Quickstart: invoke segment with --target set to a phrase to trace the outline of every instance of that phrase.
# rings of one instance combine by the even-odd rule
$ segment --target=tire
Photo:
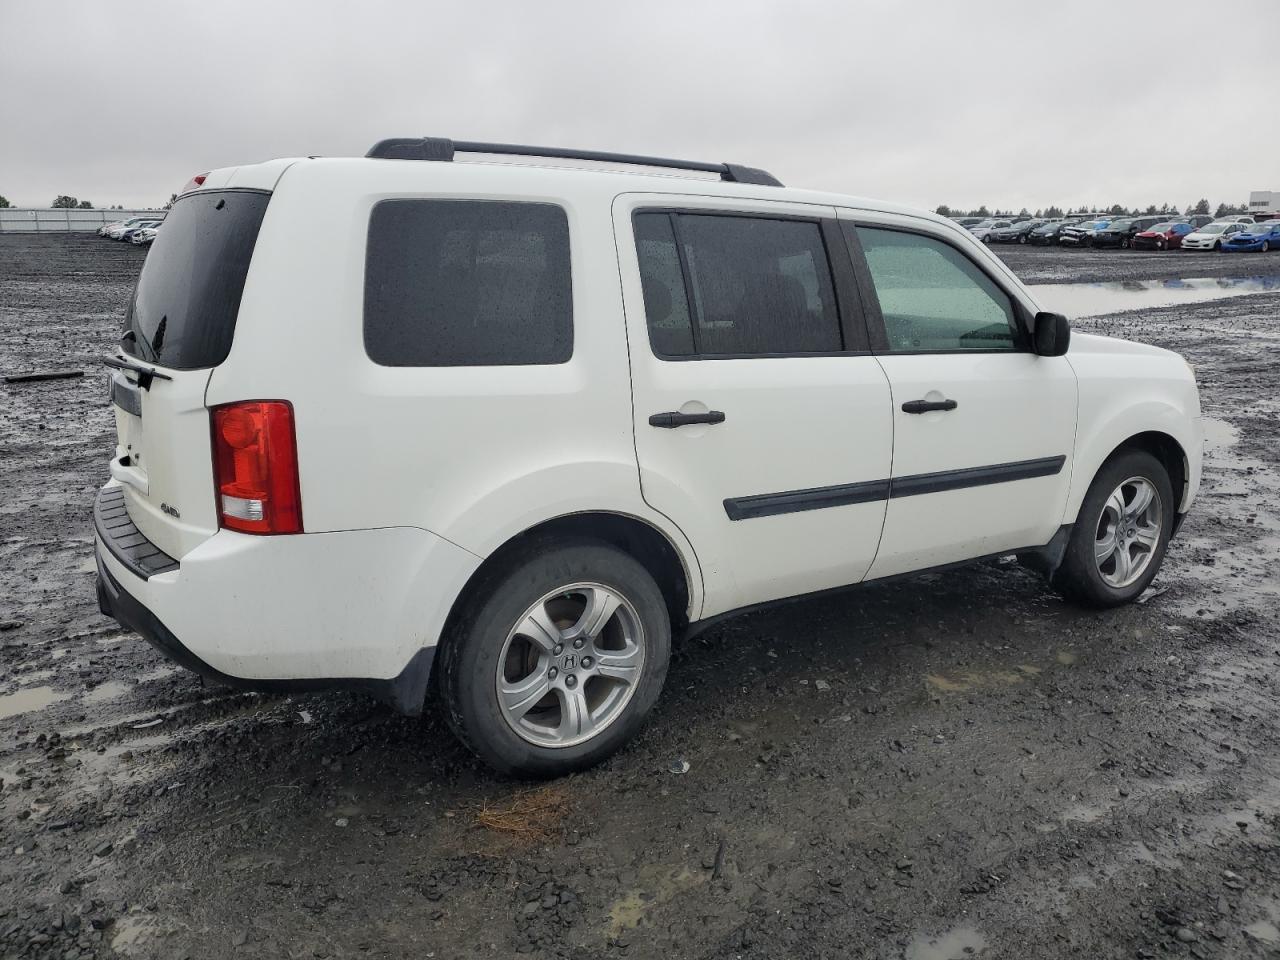
[[[1213,251],[1219,253],[1223,252],[1223,247],[1222,242],[1219,240],[1214,242]]]
[[[552,777],[584,769],[608,757],[638,733],[662,689],[670,657],[671,621],[665,598],[650,573],[632,557],[600,541],[555,539],[532,542],[481,582],[444,637],[439,672],[440,690],[448,722],[464,744],[499,772],[522,777]],[[592,625],[591,610],[607,611],[601,625]],[[504,702],[499,686],[511,691]]]
[[[1157,250],[1162,251],[1166,250],[1166,244],[1164,240],[1157,240]]]
[[[1269,252],[1271,248],[1270,244],[1268,240],[1263,240],[1261,247],[1261,252]]]
[[[989,235],[984,235],[982,238],[982,242],[985,244],[990,245],[992,241]]]
[[[1025,246],[1028,242],[1028,236],[1024,234],[1019,236],[1019,243]]]
[[[1130,241],[1126,238],[1122,238],[1120,242],[1120,247],[1127,250],[1130,246]]]
[[[1092,608],[1110,608],[1133,601],[1147,588],[1160,569],[1171,533],[1176,510],[1170,478],[1162,463],[1146,451],[1128,450],[1115,455],[1102,466],[1087,492],[1074,525],[1062,562],[1051,579],[1054,587],[1067,598]],[[1150,493],[1150,505],[1135,513],[1141,491]],[[1099,558],[1099,554],[1109,541],[1114,551]],[[1126,513],[1117,525],[1122,506]],[[1129,557],[1127,569],[1121,556]]]

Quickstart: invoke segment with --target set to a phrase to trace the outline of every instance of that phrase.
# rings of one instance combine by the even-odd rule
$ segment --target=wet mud
[[[1197,369],[1209,433],[1204,490],[1144,602],[1104,614],[1071,607],[1010,559],[795,603],[728,621],[676,647],[664,696],[645,734],[601,768],[539,787],[496,778],[456,744],[435,712],[411,721],[357,695],[261,696],[205,685],[99,614],[94,602],[90,502],[105,476],[112,427],[98,358],[113,342],[143,251],[95,237],[0,238],[0,371],[84,368],[85,378],[2,387],[0,534],[0,957],[357,957],[782,958],[1273,957],[1280,948],[1280,379],[1280,293],[1270,292],[1084,318],[1077,327],[1183,351]],[[1077,273],[1048,278],[1050,259],[1016,250],[1008,261],[1033,279],[1108,281],[1139,255],[1105,251],[1106,270],[1090,271],[1087,252],[1050,252]]]

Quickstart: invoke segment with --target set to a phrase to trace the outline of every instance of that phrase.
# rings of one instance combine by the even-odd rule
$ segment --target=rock
[[[1176,930],[1175,935],[1179,941],[1186,943],[1192,943],[1199,940],[1199,936],[1189,928],[1185,927],[1181,927]]]
[[[687,773],[690,768],[690,763],[682,758],[678,758],[671,761],[668,767],[669,772],[679,775]]]
[[[105,842],[93,851],[93,857],[104,858],[110,855],[114,849],[114,845],[110,842]]]
[[[347,827],[349,824],[349,819],[345,817],[342,817],[335,820],[334,824],[336,827],[343,828]]]

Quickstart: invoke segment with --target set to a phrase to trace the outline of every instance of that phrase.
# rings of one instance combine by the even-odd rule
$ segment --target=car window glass
[[[456,366],[551,364],[566,362],[572,354],[573,338],[568,225],[564,209],[546,203],[449,200],[395,199],[376,203],[370,218],[365,274],[364,339],[369,358],[385,366]]]
[[[861,227],[856,230],[863,249],[883,316],[890,348],[892,352],[989,350],[1017,350],[1015,312],[1009,297],[976,265],[956,249],[937,239],[900,231]]]
[[[639,214],[636,226],[651,343],[657,355],[750,355],[836,352],[844,348],[831,273],[819,224],[806,221],[740,216],[671,214],[664,229],[655,214]],[[669,229],[678,237],[687,284],[676,285]]]
[[[635,233],[647,324],[652,348],[656,354],[664,356],[686,356],[695,354],[692,326],[671,216],[665,213],[642,213],[635,216]]]

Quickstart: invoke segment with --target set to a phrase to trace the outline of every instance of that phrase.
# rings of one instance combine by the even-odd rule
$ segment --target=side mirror
[[[1061,314],[1046,312],[1038,312],[1033,320],[1033,349],[1038,356],[1055,357],[1066,354],[1070,341],[1070,324],[1067,317]]]

